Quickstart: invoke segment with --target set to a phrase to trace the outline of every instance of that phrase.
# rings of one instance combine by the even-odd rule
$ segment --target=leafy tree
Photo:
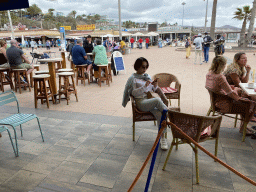
[[[72,11],[67,15],[73,17],[75,20],[77,12],[74,10]]]
[[[33,4],[33,5],[26,9],[27,13],[30,17],[34,17],[41,14],[42,12],[42,10],[35,4]]]
[[[243,21],[242,27],[240,35],[240,42],[238,46],[241,47],[246,47],[245,38],[246,25],[248,20],[250,20],[251,16],[251,11],[250,6],[245,6],[242,8],[237,8],[237,10],[234,14],[234,17],[232,18]]]
[[[54,14],[52,13],[56,10],[52,8],[51,8],[49,9],[48,10],[48,14],[52,16],[52,18]]]

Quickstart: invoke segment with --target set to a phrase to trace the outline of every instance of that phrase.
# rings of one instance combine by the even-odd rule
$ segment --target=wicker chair
[[[151,112],[143,112],[139,110],[136,106],[136,104],[133,96],[130,96],[131,100],[132,107],[133,119],[133,141],[135,141],[135,122],[146,121],[154,121],[154,125],[156,125],[156,118],[154,116]]]
[[[222,116],[209,117],[205,116],[201,116],[183,113],[173,111],[169,111],[168,114],[169,120],[189,136],[195,141],[199,143],[202,142],[207,141],[205,140],[215,139],[215,156],[217,156],[218,144],[220,126],[222,118]],[[172,150],[173,146],[176,145],[176,147],[180,144],[189,144],[192,148],[195,153],[196,176],[196,183],[199,183],[199,179],[198,156],[198,149],[197,147],[192,145],[192,143],[188,140],[172,126],[171,127],[173,138],[169,151],[164,164],[163,169],[164,171],[166,166]],[[210,126],[211,126],[211,128],[209,132],[209,134],[203,134],[202,136],[202,132]]]
[[[158,86],[161,87],[170,87],[171,83],[174,82],[175,82],[175,89],[177,89],[177,92],[173,93],[165,93],[166,96],[169,101],[171,106],[171,99],[178,99],[178,105],[180,108],[180,99],[181,85],[179,81],[176,76],[173,75],[168,73],[160,73],[155,75],[154,75],[153,79],[158,78]]]
[[[243,102],[246,109],[241,110],[240,108],[236,108],[232,107],[233,101],[233,99],[226,95],[219,94],[214,92],[210,90],[208,90],[208,91],[210,95],[211,102],[211,106],[207,114],[208,117],[212,111],[213,114],[217,113],[224,116],[235,119],[235,126],[236,124],[237,119],[243,121],[244,121],[244,125],[242,141],[243,142],[245,141],[246,131],[247,125],[250,119],[249,117],[250,103],[250,102],[241,100],[241,102]],[[229,100],[231,105],[229,111],[224,113],[219,111],[221,110],[215,106],[217,97],[221,97],[226,99]],[[241,119],[237,118],[239,114],[241,116],[242,114],[245,118],[244,119],[240,118]],[[227,115],[228,114],[235,114],[236,116],[234,117]]]

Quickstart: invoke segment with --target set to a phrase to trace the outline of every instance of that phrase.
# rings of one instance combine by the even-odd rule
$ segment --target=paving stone
[[[64,182],[72,184],[76,184],[83,176],[89,167],[91,165],[87,164],[82,164],[73,162],[63,161],[59,166],[50,173],[47,177],[47,179],[53,179]]]
[[[220,189],[212,188],[200,185],[195,184],[194,186],[193,184],[193,191],[198,192],[234,192],[234,190],[230,190]]]
[[[75,135],[71,133],[69,133],[62,139],[61,139],[54,144],[57,145],[68,147],[75,148],[76,148],[84,141],[89,137],[89,135],[79,136]]]
[[[4,182],[14,175],[16,172],[16,171],[8,169],[2,168],[0,166],[0,184],[4,183]]]
[[[114,185],[119,175],[122,171],[125,164],[127,160],[127,157],[119,156],[116,155],[102,154],[90,167],[83,177],[81,178],[80,182],[87,183],[100,186],[109,188],[113,188]]]
[[[32,141],[32,142],[29,143],[23,147],[18,150],[21,152],[32,154],[38,155],[42,152],[48,149],[48,148],[52,145],[45,142],[37,143]]]
[[[46,175],[33,172],[22,170],[20,170],[12,177],[3,183],[2,186],[5,187],[9,188],[15,191],[26,191],[33,190],[46,176]]]
[[[234,192],[235,191],[252,192],[255,191],[255,186],[238,176],[232,172],[233,173],[230,173],[233,183],[234,188]],[[256,182],[256,179],[255,174],[253,177],[249,176],[247,176],[247,177],[255,182]]]

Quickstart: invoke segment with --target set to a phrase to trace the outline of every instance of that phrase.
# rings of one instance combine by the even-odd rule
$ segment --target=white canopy
[[[122,36],[132,36],[133,34],[126,32],[122,32]]]
[[[138,32],[132,35],[136,36],[144,36],[144,34],[139,32]]]
[[[147,36],[158,36],[159,34],[155,32],[149,32],[149,33],[145,35]]]
[[[107,34],[102,37],[113,37],[115,36],[111,34]]]

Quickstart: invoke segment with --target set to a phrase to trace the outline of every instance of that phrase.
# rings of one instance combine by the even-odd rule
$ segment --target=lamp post
[[[183,13],[182,22],[182,26],[183,28],[183,24],[184,14],[184,5],[187,3],[184,2],[182,3],[183,7]]]
[[[13,28],[12,21],[9,9],[8,11],[8,15],[11,29],[12,33],[12,35],[11,39],[15,39]]]
[[[122,30],[121,21],[121,2],[120,1],[122,0],[118,0],[118,7],[119,21],[119,39],[122,40],[122,31],[121,28]]]
[[[205,27],[204,31],[206,32],[207,22],[207,18],[208,4],[208,0],[207,0],[206,5],[206,9],[205,22]]]

